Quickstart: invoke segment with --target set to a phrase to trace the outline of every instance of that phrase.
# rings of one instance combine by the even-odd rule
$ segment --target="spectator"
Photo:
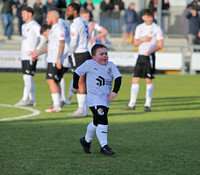
[[[110,32],[111,32],[111,24],[110,26],[111,20],[111,15],[112,11],[114,8],[114,6],[112,2],[110,1],[112,0],[104,0],[100,5],[101,12],[100,19],[100,24],[104,27]]]
[[[152,12],[154,16],[153,15],[154,19],[154,22],[157,23],[158,15],[157,10],[158,4],[158,0],[151,0],[149,4],[149,8],[151,12]]]
[[[198,11],[200,11],[200,1],[198,0],[194,0],[191,2],[192,8],[193,8]]]
[[[121,1],[123,0],[112,0],[114,7],[113,12],[112,10],[111,29],[111,33],[116,34],[120,34],[121,32],[120,17],[121,19],[121,10],[124,10],[124,2]]]
[[[189,27],[188,40],[188,44],[191,45],[197,44],[199,29],[200,31],[200,25],[199,16],[197,12],[197,10],[193,9],[191,9],[186,15],[186,16],[189,20]]]
[[[169,9],[170,7],[169,0],[162,0],[162,26],[163,32],[164,34],[168,33],[169,19]]]
[[[12,24],[13,14],[12,10],[15,8],[15,4],[13,0],[2,0],[3,4],[2,11],[1,10],[3,20],[4,30],[5,34],[10,41],[11,38],[11,32]]]
[[[65,13],[67,5],[66,6],[66,1],[64,0],[58,0],[57,5],[58,10],[59,9],[60,18],[66,19],[65,18]]]
[[[93,21],[93,13],[92,12],[95,8],[93,4],[92,5],[92,0],[87,0],[84,4],[83,6],[85,10],[86,8],[90,13],[90,21]]]
[[[16,5],[17,13],[16,13],[18,20],[18,30],[21,37],[22,34],[21,27],[23,23],[24,23],[22,19],[22,15],[21,15],[23,7],[27,7],[27,0],[17,0]]]
[[[45,7],[41,2],[41,0],[36,0],[36,2],[34,4],[34,19],[41,25],[42,25],[44,20],[43,17],[45,11]]]
[[[189,31],[189,20],[190,19],[186,18],[186,14],[189,12],[192,7],[192,5],[190,4],[188,4],[181,17],[182,23],[183,25],[182,26],[184,37],[187,38]]]
[[[46,4],[46,13],[47,15],[48,10],[53,7],[57,7],[57,2],[56,2],[53,0],[48,0]]]
[[[133,43],[133,38],[135,31],[135,30],[138,20],[137,14],[135,10],[134,11],[135,5],[134,3],[131,3],[128,8],[129,9],[126,9],[123,17],[126,27],[125,32],[123,38],[123,43],[126,43],[127,37],[129,34],[130,42],[131,43]]]

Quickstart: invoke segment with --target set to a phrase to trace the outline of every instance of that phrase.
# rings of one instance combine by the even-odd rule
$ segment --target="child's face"
[[[106,65],[108,61],[108,57],[107,50],[106,48],[99,48],[98,50],[97,48],[96,55],[92,56],[93,59],[97,61],[100,65],[105,66]]]
[[[90,17],[89,13],[86,13],[79,15],[88,22],[89,22]]]
[[[143,15],[142,18],[146,25],[151,25],[153,21],[153,16],[149,15]]]

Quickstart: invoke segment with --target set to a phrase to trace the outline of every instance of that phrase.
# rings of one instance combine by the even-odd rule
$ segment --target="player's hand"
[[[78,89],[72,88],[71,92],[72,91],[75,95],[78,91]]]
[[[147,51],[144,55],[145,56],[149,56],[150,55]]]
[[[35,51],[31,51],[30,50],[29,55],[32,56],[32,61],[35,61],[36,59],[39,55],[38,50],[33,50]]]
[[[61,59],[58,59],[57,62],[56,67],[60,70],[62,67],[61,63]]]
[[[95,40],[95,38],[91,38],[89,42],[93,43]]]
[[[142,39],[143,42],[150,42],[152,38],[153,37],[148,36],[144,36]]]
[[[111,92],[111,94],[109,96],[108,100],[110,101],[114,100],[115,96],[116,98],[117,93],[113,92]]]

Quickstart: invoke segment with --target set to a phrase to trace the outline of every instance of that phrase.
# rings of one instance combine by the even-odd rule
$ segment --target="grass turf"
[[[199,76],[158,75],[154,81],[154,91],[152,103],[152,112],[144,113],[145,91],[145,82],[141,79],[140,86],[140,90],[136,106],[136,111],[121,111],[120,108],[126,105],[129,101],[131,81],[131,75],[124,74],[121,89],[115,100],[111,103],[111,107],[109,111],[109,118],[108,141],[110,146],[116,151],[116,155],[110,156],[99,155],[100,147],[96,136],[92,142],[91,155],[84,154],[79,142],[79,138],[85,135],[86,128],[88,123],[92,121],[91,112],[89,117],[70,117],[66,114],[73,112],[77,106],[75,94],[72,100],[72,104],[64,107],[62,112],[49,114],[44,112],[51,105],[51,98],[49,90],[45,80],[45,74],[41,73],[37,73],[34,78],[36,89],[37,106],[32,108],[42,111],[40,115],[34,117],[18,120],[0,121],[0,174],[25,174],[76,175],[83,174],[87,175],[91,174],[100,175],[110,174],[129,175],[172,175],[195,175],[199,174],[200,164],[200,137],[199,133],[200,127],[200,93],[199,89],[200,85]],[[23,86],[22,74],[18,73],[0,73],[0,104],[14,104],[18,102],[22,96]],[[25,110],[0,106],[0,119],[30,114],[31,112]],[[71,78],[71,74],[66,74],[65,77],[67,89]]]

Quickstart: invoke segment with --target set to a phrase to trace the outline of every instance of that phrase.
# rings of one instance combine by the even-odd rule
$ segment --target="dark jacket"
[[[186,18],[190,19],[189,20],[189,34],[193,34],[193,35],[197,36],[200,29],[200,20],[197,12],[197,15],[195,17],[191,15],[193,14],[190,13],[190,11],[186,14]]]
[[[127,9],[126,9],[123,17],[125,24],[136,23],[137,23],[138,19],[137,14],[135,11],[136,10],[132,10],[129,8]]]
[[[111,2],[107,4],[106,4],[104,0],[100,5],[101,13],[102,16],[111,17],[112,11],[114,8],[114,4]]]

